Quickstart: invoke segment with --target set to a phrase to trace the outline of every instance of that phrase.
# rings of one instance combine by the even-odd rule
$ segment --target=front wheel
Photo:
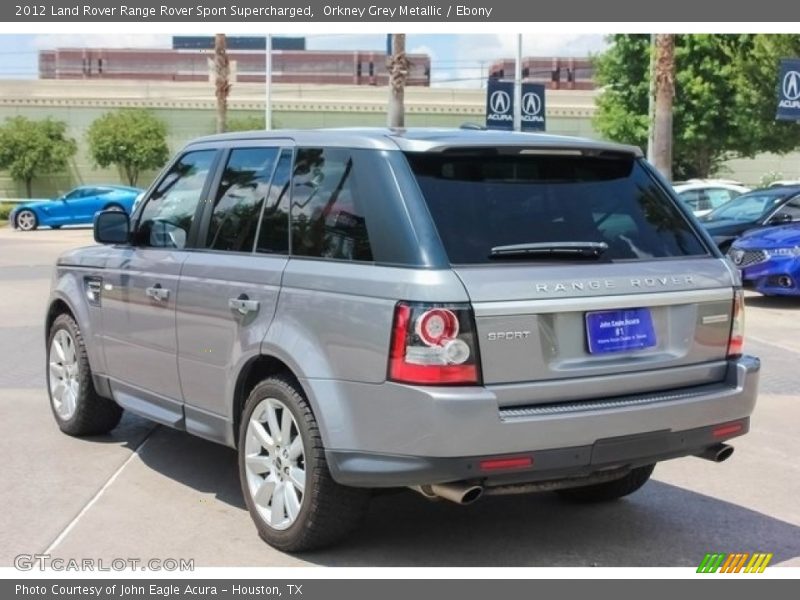
[[[16,217],[16,227],[23,231],[34,231],[38,226],[38,219],[35,213],[30,210],[27,209],[20,211]]]
[[[598,484],[559,490],[557,492],[560,496],[571,501],[588,503],[612,501],[630,494],[641,488],[649,479],[656,465],[652,464],[632,469],[628,474],[619,479]]]
[[[60,429],[69,435],[78,436],[107,433],[116,427],[121,418],[123,409],[112,400],[99,396],[94,387],[86,350],[79,327],[69,314],[61,314],[55,320],[50,330],[47,352],[47,383],[52,411]]]
[[[298,386],[287,378],[273,377],[263,381],[254,388],[245,404],[240,427],[238,445],[240,478],[246,504],[260,536],[269,544],[282,551],[303,551],[319,548],[339,541],[359,524],[366,512],[369,500],[369,491],[339,485],[332,479],[328,469],[318,426],[310,407]]]

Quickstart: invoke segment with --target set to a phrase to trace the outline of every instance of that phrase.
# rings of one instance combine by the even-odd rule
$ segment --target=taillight
[[[478,358],[473,315],[469,305],[453,304],[401,303],[397,304],[395,311],[389,360],[388,377],[393,381],[417,384],[479,384]]]
[[[737,358],[742,355],[744,343],[744,294],[743,290],[736,290],[734,295],[733,306],[732,322],[727,354],[729,358]]]

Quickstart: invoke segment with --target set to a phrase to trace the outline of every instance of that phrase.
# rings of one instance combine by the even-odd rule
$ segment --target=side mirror
[[[773,225],[789,223],[793,220],[791,215],[787,213],[778,213],[769,218],[768,224]]]
[[[96,213],[94,220],[94,237],[95,241],[101,244],[123,244],[128,243],[130,234],[130,223],[128,215],[125,212],[116,210],[109,210]]]

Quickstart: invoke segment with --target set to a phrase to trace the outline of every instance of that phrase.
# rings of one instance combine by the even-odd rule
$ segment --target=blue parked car
[[[775,226],[800,221],[800,186],[778,186],[754,190],[744,194],[717,208],[707,215],[699,219],[722,252],[727,252],[733,242],[747,231],[767,226]]]
[[[745,282],[754,286],[756,290],[765,295],[800,295],[800,224],[787,225],[755,230],[746,234],[734,242],[729,252],[729,256],[735,265],[740,269]]]
[[[103,210],[120,210],[130,214],[135,200],[143,191],[137,188],[117,185],[105,185],[99,186],[88,185],[77,187],[66,194],[54,200],[40,200],[21,203],[14,208],[8,219],[14,228],[25,231],[31,231],[40,226],[48,226],[56,230],[64,225],[83,224],[91,224],[96,212]]]

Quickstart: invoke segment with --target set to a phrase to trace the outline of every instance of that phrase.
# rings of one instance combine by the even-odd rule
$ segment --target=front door
[[[182,155],[167,172],[146,202],[138,222],[133,224],[132,245],[117,248],[111,254],[103,281],[103,299],[104,349],[108,374],[115,398],[123,407],[157,421],[176,426],[182,419],[182,398],[177,369],[176,350],[175,312],[180,271],[192,244],[208,180],[217,154],[216,150],[196,150]]]

